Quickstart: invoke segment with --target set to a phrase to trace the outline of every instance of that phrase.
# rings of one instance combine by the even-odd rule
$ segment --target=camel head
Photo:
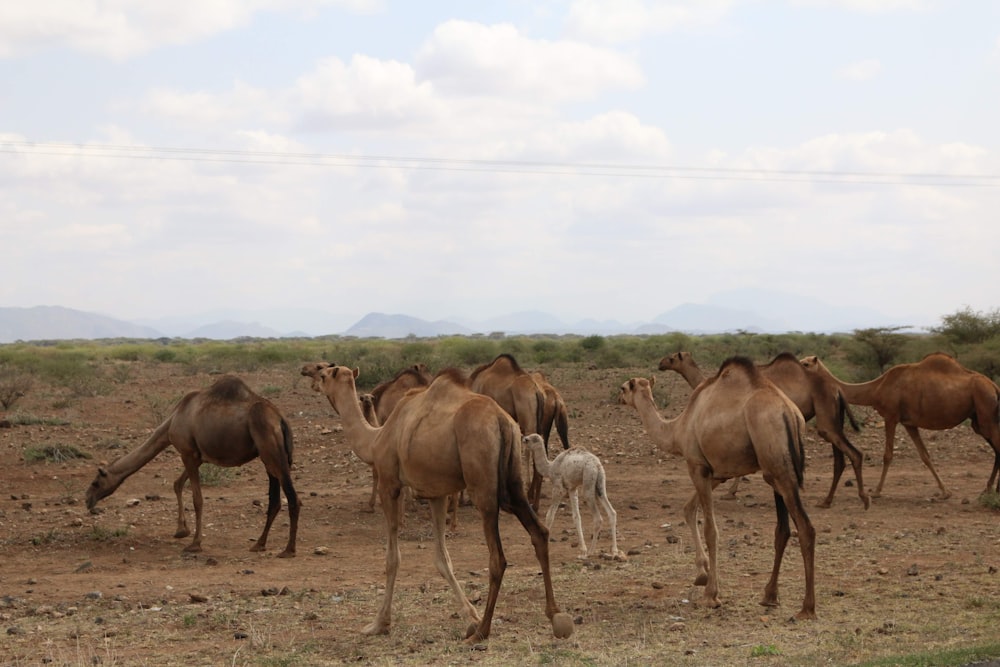
[[[805,357],[800,360],[801,365],[807,370],[814,371],[820,370],[823,366],[822,362],[819,360],[818,356],[813,355]]]
[[[355,401],[357,393],[354,380],[359,374],[359,368],[352,369],[342,366],[329,365],[319,370],[313,381],[313,388],[327,396],[332,406],[338,413],[343,412],[336,403],[338,396],[341,392],[340,386],[345,386]]]
[[[532,451],[536,451],[536,448],[541,447],[543,452],[545,451],[545,445],[544,440],[540,434],[534,433],[522,436],[522,445]]]
[[[331,367],[335,365],[331,362],[321,361],[323,362],[317,362],[305,364],[301,369],[300,373],[304,376],[312,378],[312,389],[315,391],[321,391],[317,383],[320,372],[325,368]]]
[[[664,357],[659,362],[658,370],[662,371],[671,370],[679,372],[685,367],[693,363],[691,354],[688,352],[680,351]]]
[[[649,395],[650,400],[652,400],[652,388],[655,383],[655,376],[648,378],[632,378],[621,385],[618,398],[618,403],[622,405],[629,405],[636,408],[635,398],[635,394],[642,392]]]
[[[123,477],[116,478],[108,473],[103,467],[98,467],[98,473],[88,488],[86,494],[86,505],[89,511],[93,512],[97,502],[113,493],[123,481]]]

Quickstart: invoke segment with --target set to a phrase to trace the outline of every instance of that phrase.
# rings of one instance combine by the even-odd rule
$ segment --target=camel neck
[[[671,455],[680,455],[681,451],[674,439],[674,420],[664,420],[657,410],[651,394],[637,393],[634,403],[642,423],[648,434],[659,449]]]
[[[373,461],[372,448],[372,443],[381,428],[374,427],[365,419],[356,390],[342,391],[343,395],[334,400],[330,398],[330,403],[340,415],[345,435],[352,450],[364,462],[370,465]]]
[[[681,368],[679,372],[692,388],[695,388],[705,380],[705,375],[697,366],[691,367],[686,366]]]
[[[114,475],[120,475],[127,477],[141,468],[154,458],[171,444],[168,435],[169,428],[174,415],[172,415],[162,422],[142,445],[117,459],[107,466],[107,473]]]
[[[850,383],[844,382],[835,377],[831,374],[847,402],[854,405],[869,406],[873,405],[875,392],[881,384],[884,374],[872,380],[862,383]]]

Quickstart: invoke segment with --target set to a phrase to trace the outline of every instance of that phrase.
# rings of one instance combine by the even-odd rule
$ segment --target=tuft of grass
[[[71,424],[68,420],[52,417],[40,417],[30,414],[17,412],[7,418],[12,424],[22,426],[40,425],[49,426],[63,426]]]
[[[957,667],[983,663],[994,664],[990,662],[1000,658],[1000,644],[994,643],[973,647],[923,652],[899,656],[890,656],[860,663],[856,667]]]
[[[108,529],[95,525],[91,530],[89,535],[92,540],[102,542],[107,542],[119,538],[127,536],[128,532],[128,525],[113,529]]]
[[[29,463],[42,462],[53,462],[57,463],[77,459],[90,459],[91,455],[78,449],[71,445],[48,445],[44,446],[32,446],[25,449],[24,454],[25,461]]]
[[[751,657],[777,656],[781,655],[781,651],[778,648],[771,644],[765,645],[754,645],[751,650]]]
[[[1000,494],[992,490],[984,491],[979,497],[979,503],[984,507],[996,511],[1000,510]]]
[[[228,468],[209,463],[203,463],[199,470],[199,475],[202,485],[211,487],[223,485],[231,481],[234,476],[234,468]]]

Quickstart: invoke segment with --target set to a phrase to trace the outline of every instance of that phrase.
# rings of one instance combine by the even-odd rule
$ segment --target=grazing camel
[[[607,496],[605,470],[599,458],[587,450],[577,447],[567,449],[560,453],[550,462],[547,457],[543,437],[538,434],[530,434],[522,437],[522,442],[534,454],[534,464],[539,474],[551,479],[553,491],[551,502],[546,518],[546,528],[551,531],[555,516],[563,497],[568,494],[577,534],[580,553],[579,558],[588,559],[596,548],[596,544],[603,521],[601,507],[608,518],[611,540],[611,558],[621,561],[627,560],[626,555],[617,548],[617,514]],[[579,506],[579,493],[581,489],[593,516],[593,530],[589,549],[584,537]]]
[[[776,606],[778,602],[778,575],[783,554],[790,536],[789,513],[796,526],[805,570],[805,595],[797,619],[815,619],[814,561],[815,530],[806,513],[799,492],[803,482],[804,456],[802,438],[804,419],[795,405],[746,358],[737,357],[724,361],[718,374],[697,386],[684,411],[674,419],[663,419],[657,411],[652,394],[655,378],[634,378],[621,385],[618,402],[635,408],[647,432],[657,447],[669,454],[683,456],[696,491],[684,508],[685,519],[691,529],[696,551],[697,585],[706,584],[704,598],[710,607],[720,606],[717,563],[718,530],[714,513],[712,491],[722,481],[761,470],[765,481],[773,487],[777,516],[773,569],[761,602],[763,606]],[[708,546],[707,567],[705,552],[697,527],[697,513],[699,504],[705,515],[704,536]]]
[[[850,460],[856,476],[859,497],[867,510],[870,506],[870,498],[862,481],[863,456],[848,439],[844,431],[845,414],[856,432],[859,428],[839,387],[833,382],[816,374],[808,373],[794,356],[789,353],[780,353],[767,365],[758,365],[758,370],[791,399],[802,413],[807,422],[815,417],[815,426],[818,434],[832,445],[834,464],[833,478],[826,498],[818,503],[819,507],[830,508],[845,466],[845,454]],[[678,372],[694,389],[706,378],[689,352],[678,352],[661,358],[658,369]],[[734,495],[740,479],[736,477],[728,493]]]
[[[941,498],[946,499],[951,495],[936,472],[918,429],[943,430],[953,428],[969,418],[973,429],[991,445],[995,453],[994,467],[986,487],[988,492],[996,481],[1000,493],[1000,482],[997,478],[1000,467],[1000,388],[984,375],[967,369],[949,355],[942,353],[931,353],[918,362],[893,366],[880,376],[868,382],[856,384],[843,382],[836,378],[815,355],[801,359],[802,366],[811,373],[837,385],[849,403],[873,407],[885,421],[885,445],[881,478],[872,496],[880,496],[893,455],[895,428],[901,423],[913,442],[921,459],[939,486]]]
[[[398,506],[402,486],[412,487],[415,497],[429,499],[435,545],[435,565],[452,589],[462,611],[474,622],[467,630],[466,641],[472,643],[486,639],[490,633],[493,615],[506,565],[499,530],[499,511],[512,512],[529,533],[543,576],[546,601],[545,609],[556,637],[568,637],[573,631],[572,618],[559,610],[554,597],[549,564],[548,532],[531,508],[524,493],[520,456],[520,432],[515,421],[490,398],[469,391],[462,373],[452,369],[441,372],[425,391],[408,393],[381,427],[373,427],[362,418],[354,380],[359,371],[337,366],[321,370],[318,381],[331,404],[341,415],[347,436],[372,448],[379,477],[379,494],[387,525],[386,574],[385,595],[373,622],[363,629],[364,634],[386,634],[391,626],[391,607],[400,560]],[[465,488],[482,516],[485,537],[489,553],[489,593],[482,617],[472,605],[455,577],[445,542],[445,506],[447,497]]]
[[[264,529],[251,551],[264,551],[271,526],[280,509],[280,494],[283,489],[287,500],[290,525],[288,544],[278,557],[295,557],[297,525],[301,505],[292,483],[291,474],[293,442],[291,429],[276,407],[266,399],[256,394],[239,378],[225,375],[207,389],[188,393],[141,446],[104,467],[100,467],[86,494],[86,506],[93,511],[97,502],[111,494],[128,478],[170,445],[174,446],[180,454],[184,469],[173,485],[178,504],[177,539],[191,535],[186,523],[182,497],[183,485],[190,478],[196,521],[193,541],[185,548],[185,552],[201,552],[203,502],[199,472],[200,465],[206,462],[225,467],[241,466],[259,456],[265,467],[269,483],[269,502]]]
[[[469,388],[473,391],[493,398],[508,414],[514,418],[523,434],[540,433],[544,417],[545,401],[544,392],[531,375],[522,369],[512,355],[504,353],[499,355],[492,361],[473,370],[469,377]],[[541,478],[533,466],[528,493],[528,497],[534,510],[538,510],[541,488]]]

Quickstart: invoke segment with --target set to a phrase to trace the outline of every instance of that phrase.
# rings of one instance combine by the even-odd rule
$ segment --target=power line
[[[105,144],[15,141],[0,141],[0,153],[66,157],[162,160],[260,165],[369,168],[539,175],[591,176],[730,181],[786,182],[820,184],[845,184],[952,187],[997,187],[1000,183],[1000,175],[967,173],[957,174],[914,172],[884,172],[833,170],[809,170],[628,164],[610,163],[442,158],[407,156],[260,151]]]

